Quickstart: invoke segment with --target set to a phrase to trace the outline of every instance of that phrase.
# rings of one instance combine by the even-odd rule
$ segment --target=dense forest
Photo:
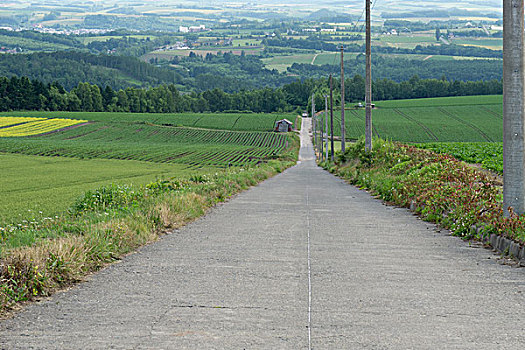
[[[0,76],[26,76],[46,83],[57,82],[69,90],[74,87],[80,82],[89,82],[99,85],[108,85],[115,89],[127,87],[141,87],[154,86],[162,84],[177,84],[182,82],[182,76],[174,70],[159,68],[133,57],[101,55],[96,55],[83,52],[67,52],[45,53],[38,53],[26,55],[0,55]]]
[[[132,28],[135,30],[147,30],[170,31],[175,32],[178,28],[172,23],[159,17],[154,15],[146,16],[127,17],[121,16],[115,16],[96,14],[98,15],[88,15],[84,17],[83,28],[97,28],[111,29]]]
[[[67,46],[72,48],[83,49],[84,45],[74,36],[70,36],[54,34],[42,33],[30,30],[18,31],[12,31],[0,29],[0,35],[13,38],[20,39],[27,39],[34,40],[40,42],[56,44]]]
[[[234,92],[245,89],[254,89],[264,87],[276,88],[288,83],[292,82],[298,78],[290,75],[267,69],[262,61],[259,57],[247,55],[235,55],[228,52],[216,55],[208,54],[204,57],[193,54],[188,57],[175,59],[171,62],[186,68],[180,73],[194,81],[194,86],[197,91],[202,91],[215,88],[221,89],[227,92]],[[308,73],[300,77],[309,78]]]
[[[290,83],[297,79],[303,80],[311,78],[320,79],[339,71],[338,65],[328,65],[294,64],[284,73],[267,69],[259,56],[235,55],[227,52],[216,55],[208,54],[204,57],[192,54],[188,57],[175,58],[168,62],[150,64],[133,57],[106,55],[96,55],[85,52],[63,52],[20,55],[0,55],[0,76],[26,77],[47,84],[56,82],[69,91],[83,81],[100,86],[109,86],[115,90],[130,88],[150,88],[165,84],[173,84],[181,91],[187,93],[194,91],[198,93],[216,88],[231,93],[247,90],[260,89],[264,87],[278,88]],[[500,60],[457,60],[442,61],[395,58],[376,55],[373,59],[373,75],[375,79],[390,79],[397,82],[405,81],[416,75],[424,79],[440,78],[444,76],[449,80],[469,81],[502,79],[502,64]],[[347,76],[364,75],[364,55],[359,55],[346,61],[345,71]]]
[[[195,112],[219,112],[231,111],[276,112],[300,110],[306,107],[312,94],[316,94],[318,108],[324,108],[324,95],[328,91],[328,80],[324,78],[319,80],[309,79],[303,81],[299,80],[276,89],[267,88],[227,93],[219,89],[207,90],[201,93],[181,94],[173,84],[146,89],[130,88],[115,90],[109,86],[102,87],[88,83],[80,83],[69,91],[58,83],[45,84],[40,81],[27,78],[3,77],[0,81],[0,111],[23,110],[77,111],[93,112],[98,111],[125,112],[172,113],[188,111]],[[373,83],[373,100],[379,100],[471,95],[502,93],[502,84],[500,80],[470,82],[450,81],[443,79],[424,79],[414,76],[410,80],[399,83],[387,79],[377,80]],[[357,75],[345,81],[346,102],[355,102],[364,100],[364,77]],[[336,97],[340,93],[336,90]],[[335,87],[339,85],[336,80]]]

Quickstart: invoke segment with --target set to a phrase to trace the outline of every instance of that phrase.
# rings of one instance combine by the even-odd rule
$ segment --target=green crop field
[[[425,46],[434,44],[436,41],[435,36],[412,35],[410,36],[402,35],[404,36],[389,35],[391,36],[383,36],[378,40],[374,41],[374,44],[381,46],[387,46],[401,48],[407,48],[412,49],[419,45]]]
[[[0,204],[0,225],[8,223],[23,224],[23,220],[38,219],[40,222],[42,218],[57,215],[68,209],[75,199],[84,192],[110,183],[142,185],[158,178],[163,178],[188,175],[187,166],[180,164],[153,164],[145,162],[97,159],[85,160],[61,157],[39,157],[16,154],[0,153],[0,160],[2,164],[2,180],[0,184],[0,190],[2,194],[2,200]],[[201,172],[213,172],[214,168],[202,168]]]
[[[434,98],[428,99],[385,101],[377,102],[372,114],[373,127],[374,135],[380,137],[396,141],[420,143],[433,142],[502,142],[503,129],[502,104],[502,96],[473,96],[469,97]],[[345,114],[346,138],[356,139],[364,135],[365,113],[364,109],[351,109],[347,109]],[[334,116],[334,133],[340,136],[340,111],[335,111]]]
[[[233,47],[243,46],[256,46],[260,45],[262,40],[258,39],[233,39],[232,43]]]
[[[172,114],[122,113],[86,112],[2,112],[0,117],[34,117],[55,118],[78,119],[101,122],[147,123],[162,125],[181,126],[212,129],[236,131],[270,131],[274,129],[275,121],[286,118],[292,121],[296,119],[294,114],[234,113],[186,113]]]
[[[316,56],[316,58],[313,64],[320,65],[327,65],[325,64],[334,65],[338,65],[340,62],[341,57],[339,53],[321,53]],[[357,57],[357,53],[345,53],[344,56],[345,61],[353,60]]]
[[[458,45],[473,46],[481,47],[490,49],[495,50],[502,50],[503,46],[503,38],[466,38],[464,39],[454,39],[454,43]]]
[[[485,168],[496,172],[503,175],[503,145],[501,142],[495,143],[465,143],[437,143],[419,144],[418,147],[431,150],[440,153],[448,154],[458,159],[469,163],[480,164]]]
[[[270,58],[266,58],[262,60],[264,62],[266,69],[275,69],[281,72],[286,71],[288,67],[292,66],[293,63],[299,63],[310,64],[314,60],[316,55],[312,53],[305,54],[301,54],[280,56],[275,56]]]
[[[241,167],[252,166],[279,156],[289,147],[291,139],[288,135],[270,132],[276,119],[281,119],[287,115],[269,114],[182,114],[177,115],[109,113],[10,113],[0,117],[0,129],[7,135],[10,128],[30,129],[33,124],[37,129],[44,122],[56,123],[63,120],[65,126],[72,123],[68,120],[90,121],[48,133],[23,137],[0,137],[0,156],[3,166],[1,190],[4,197],[0,206],[0,224],[19,223],[31,218],[56,215],[66,210],[73,200],[87,190],[112,183],[129,184],[142,184],[163,177],[177,177],[216,172],[229,167]],[[20,117],[33,117],[37,116],[46,120],[34,120]]]
[[[93,123],[88,125],[38,137],[26,138],[0,138],[0,152],[33,155],[68,157],[86,159],[108,159],[135,160],[159,163],[174,163],[187,165],[187,169],[198,169],[204,166],[222,168],[230,166],[243,166],[257,163],[274,156],[287,147],[287,135],[281,134],[258,132],[239,132],[219,131],[178,127],[168,127],[117,123],[119,124]]]

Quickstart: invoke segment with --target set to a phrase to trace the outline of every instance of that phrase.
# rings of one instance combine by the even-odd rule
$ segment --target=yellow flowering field
[[[71,126],[87,122],[86,120],[63,119],[59,118],[54,119],[21,117],[0,117],[0,137],[15,137],[30,136],[42,134],[65,128]],[[12,121],[7,121],[6,119],[10,119]],[[6,126],[8,127],[1,127]]]
[[[0,128],[8,127],[9,126],[24,123],[42,120],[45,120],[46,118],[26,117],[0,117]]]

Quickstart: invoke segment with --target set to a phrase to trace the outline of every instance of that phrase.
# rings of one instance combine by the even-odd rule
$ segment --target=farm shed
[[[293,123],[290,121],[286,119],[281,119],[283,120],[280,120],[275,123],[275,127],[274,131],[277,132],[291,132],[293,128]]]

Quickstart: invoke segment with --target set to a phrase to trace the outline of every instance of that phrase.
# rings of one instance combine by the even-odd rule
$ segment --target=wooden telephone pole
[[[328,116],[328,95],[324,94],[325,100],[325,132],[326,132],[324,140],[325,144],[325,161],[329,160],[328,159]]]
[[[331,144],[331,160],[333,163],[334,159],[334,138],[333,117],[333,82],[332,75],[330,75],[330,80],[329,78],[330,84],[330,124]]]
[[[371,0],[366,0],[366,77],[365,106],[366,110],[365,133],[365,147],[366,151],[372,151],[372,108],[371,104],[372,90],[371,63]]]
[[[503,42],[503,90],[504,100],[503,104],[504,124],[504,144],[503,148],[504,166],[504,175],[503,200],[505,216],[510,216],[509,207],[515,214],[525,214],[525,91],[525,76],[524,71],[525,67],[524,52],[524,0],[503,0],[503,6],[504,35]]]
[[[346,135],[345,128],[345,92],[344,69],[344,57],[343,59],[344,52],[344,48],[342,44],[341,47],[341,150],[343,154],[345,151],[345,139]]]
[[[313,140],[313,144],[314,152],[317,158],[316,145],[316,132],[315,113],[315,98],[314,100],[315,95],[313,94],[312,93],[311,106],[311,114],[312,126]]]
[[[320,133],[319,138],[319,158],[322,162],[323,161],[324,151],[323,147],[324,145],[324,133],[323,120],[321,117],[321,115],[320,114],[318,118],[319,122],[319,129]]]

